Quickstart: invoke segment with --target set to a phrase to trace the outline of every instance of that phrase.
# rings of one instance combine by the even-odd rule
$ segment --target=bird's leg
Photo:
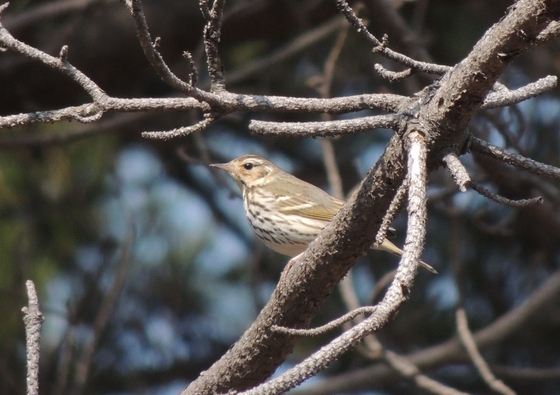
[[[291,269],[293,265],[297,262],[298,258],[300,258],[303,253],[303,252],[295,256],[290,259],[283,270],[280,277],[279,282],[282,282],[287,274]]]

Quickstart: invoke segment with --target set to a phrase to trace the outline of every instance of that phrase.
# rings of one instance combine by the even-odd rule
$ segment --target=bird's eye
[[[246,162],[243,166],[246,170],[250,170],[254,167],[253,163],[249,162],[247,164]]]

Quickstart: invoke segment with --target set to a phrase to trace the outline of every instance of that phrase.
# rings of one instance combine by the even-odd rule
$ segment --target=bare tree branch
[[[315,336],[320,335],[337,328],[360,315],[370,315],[374,313],[376,308],[375,306],[366,306],[364,307],[360,307],[347,313],[341,317],[319,327],[310,329],[299,329],[283,327],[275,325],[271,326],[271,330],[288,335],[299,336]]]
[[[473,334],[478,348],[482,350],[492,345],[503,341],[516,332],[523,329],[528,322],[540,313],[543,308],[556,300],[560,295],[560,271],[557,271],[536,289],[531,294],[523,303],[496,320],[486,327]],[[378,386],[392,382],[396,379],[395,371],[383,365],[377,365],[327,379],[312,388],[306,388],[305,394],[320,395],[347,391],[354,391],[369,388],[373,385]],[[454,338],[444,343],[409,354],[405,356],[409,361],[424,371],[436,368],[445,364],[456,363],[464,359],[465,353],[458,338]]]
[[[542,94],[556,87],[558,78],[555,76],[547,76],[518,89],[512,91],[504,89],[489,93],[484,100],[483,104],[481,106],[481,110],[503,107],[513,105]]]
[[[336,136],[379,128],[392,128],[396,127],[396,121],[393,117],[387,116],[373,116],[369,117],[365,117],[348,120],[343,120],[319,122],[298,122],[286,123],[272,122],[252,120],[249,125],[249,129],[254,133],[259,135],[294,136],[304,137],[309,136],[320,136],[324,137],[331,136]]]
[[[541,31],[545,29],[559,11],[559,4],[555,1],[549,1],[541,0],[537,1],[519,0],[516,4],[501,21],[488,30],[466,58],[449,72],[442,77],[440,84],[445,85],[451,89],[438,89],[428,104],[425,114],[431,114],[430,119],[443,129],[447,129],[452,123],[454,129],[464,131],[470,118],[465,115],[479,110],[484,99],[504,70],[517,55],[531,47],[533,40]],[[517,33],[523,31],[523,36]]]
[[[560,168],[544,164],[518,154],[507,152],[500,148],[492,145],[479,138],[472,136],[469,147],[472,151],[486,155],[502,161],[518,168],[530,171],[536,174],[546,176],[560,181]]]
[[[386,237],[390,229],[390,225],[403,206],[405,199],[407,196],[409,185],[408,179],[405,179],[397,191],[396,195],[392,201],[390,206],[385,215],[381,226],[379,232],[377,233],[375,242],[380,245],[381,245]]]
[[[466,192],[467,188],[471,184],[471,179],[467,171],[460,161],[455,153],[450,152],[443,157],[443,161],[447,169],[448,169],[459,188],[460,192]]]
[[[27,279],[26,283],[27,293],[29,302],[27,307],[22,308],[24,315],[23,319],[25,324],[26,340],[27,368],[27,394],[32,395],[39,395],[39,369],[40,347],[40,334],[44,318],[39,308],[37,293],[33,281]]]
[[[163,81],[176,90],[194,98],[199,101],[214,104],[218,101],[216,96],[199,89],[183,81],[171,71],[156,48],[149,32],[147,23],[140,0],[120,0],[124,2],[133,17],[136,26],[138,38],[141,45],[147,58],[154,69]]]
[[[509,206],[514,207],[524,207],[532,205],[539,203],[543,204],[543,198],[539,196],[535,198],[514,200],[508,199],[502,196],[497,195],[481,185],[473,181],[468,184],[471,188],[480,194],[498,203]]]
[[[406,178],[408,185],[408,203],[407,207],[408,215],[408,222],[405,243],[403,248],[404,252],[395,277],[395,280],[401,281],[405,289],[411,288],[414,276],[417,270],[424,244],[426,228],[427,213],[426,204],[426,186],[427,170],[426,166],[427,152],[427,148],[425,144],[424,137],[420,131],[413,131],[406,135],[408,147],[407,177]],[[400,280],[399,276],[404,276]]]
[[[413,74],[413,69],[411,68],[398,72],[388,70],[380,64],[375,64],[374,67],[375,71],[382,77],[390,82],[397,82],[406,78]]]
[[[192,133],[203,130],[207,128],[217,120],[217,117],[211,116],[207,113],[203,120],[192,126],[188,127],[183,127],[175,129],[168,131],[163,131],[143,132],[142,136],[146,138],[163,139],[165,140],[173,138],[182,136],[186,136]]]
[[[384,358],[393,369],[401,375],[413,381],[417,386],[417,387],[436,395],[466,395],[466,393],[447,386],[436,381],[421,373],[419,369],[407,359],[391,351],[385,351]]]
[[[560,380],[560,370],[558,367],[544,368],[527,368],[511,366],[494,365],[490,367],[497,375],[510,381],[518,380],[522,382],[533,381],[541,381]]]
[[[108,98],[103,104],[102,113],[110,111],[126,112],[155,111],[153,112],[199,109],[203,109],[206,105],[191,98],[165,98],[151,99],[147,98],[137,99],[128,99]],[[98,108],[99,103],[95,104],[91,103],[57,110],[43,111],[0,117],[0,129],[28,125],[34,123],[51,123],[75,119],[79,120],[99,113]]]
[[[134,240],[135,233],[132,224],[130,224],[127,236],[122,248],[121,256],[120,256],[115,269],[115,277],[109,290],[104,296],[93,324],[93,338],[86,346],[76,364],[76,370],[74,380],[78,393],[82,392],[87,381],[94,353],[97,347],[100,338],[117,304],[120,295],[123,288],[127,273],[127,269]]]
[[[221,33],[221,27],[223,16],[223,12],[225,4],[225,0],[213,0],[213,4],[211,9],[209,9],[208,4],[211,0],[201,0],[200,4],[204,4],[201,8],[207,11],[202,13],[207,20],[207,23],[204,29],[204,42],[207,58],[208,71],[211,79],[211,92],[219,92],[225,89],[225,81],[222,63],[218,53],[218,45],[220,41]]]
[[[542,31],[537,37],[538,44],[539,43],[544,43],[557,38],[560,36],[560,22],[556,21],[552,21],[547,28]]]
[[[336,3],[338,8],[358,33],[371,45],[374,52],[379,53],[387,58],[412,69],[430,74],[442,75],[443,74],[450,70],[450,67],[417,61],[399,53],[393,51],[387,48],[387,39],[380,41],[371,34],[361,20],[344,0],[337,0]]]
[[[469,356],[475,366],[484,380],[492,390],[504,395],[515,395],[516,393],[504,383],[496,378],[493,374],[477,348],[476,343],[468,327],[467,317],[464,308],[458,308],[456,312],[456,316],[457,330],[459,337]]]

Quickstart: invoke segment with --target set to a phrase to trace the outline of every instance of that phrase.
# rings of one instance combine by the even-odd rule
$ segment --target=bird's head
[[[243,155],[227,163],[221,164],[211,164],[210,166],[227,171],[241,188],[248,188],[257,187],[265,185],[271,181],[270,176],[282,170],[271,162],[257,155]]]

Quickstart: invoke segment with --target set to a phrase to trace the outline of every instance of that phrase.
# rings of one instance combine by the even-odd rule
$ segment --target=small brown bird
[[[271,162],[257,155],[245,155],[223,164],[213,164],[209,166],[227,171],[234,179],[242,191],[245,211],[246,215],[258,238],[274,251],[288,256],[293,257],[303,252],[311,241],[313,241],[341,208],[345,202],[335,198],[319,188],[296,177],[286,172]],[[380,245],[375,243],[372,248],[389,252],[396,255],[401,256],[403,251],[386,239]],[[438,273],[431,266],[421,261],[419,265],[434,273]]]

